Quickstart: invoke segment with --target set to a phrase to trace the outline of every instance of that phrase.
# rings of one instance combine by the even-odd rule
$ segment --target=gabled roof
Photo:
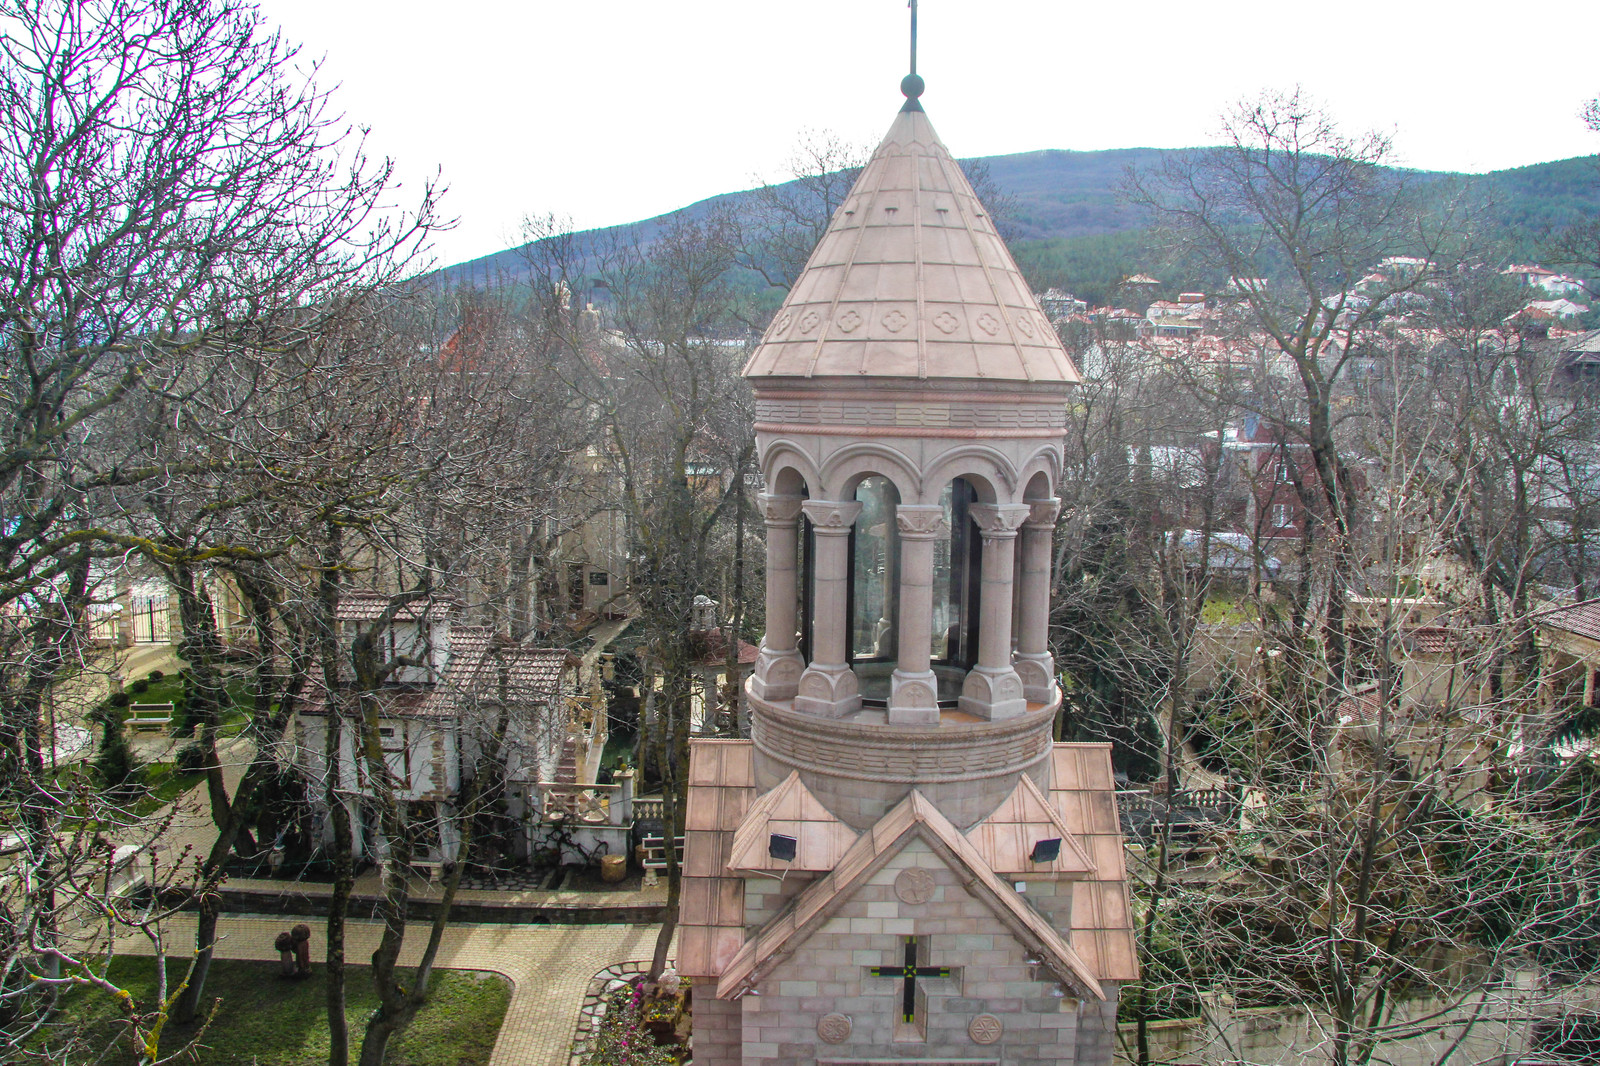
[[[581,662],[577,656],[565,648],[541,648],[495,636],[488,627],[452,626],[449,659],[430,698],[426,713],[443,716],[458,713],[478,703],[528,704],[547,703],[560,695],[564,670]]]
[[[1080,378],[975,192],[921,110],[902,110],[834,217],[743,372],[747,378],[949,379],[1070,383]]]
[[[1592,640],[1600,641],[1600,597],[1537,613],[1531,617],[1537,624],[1566,632]]]
[[[359,589],[341,590],[336,610],[336,620],[341,621],[373,621],[380,617],[391,601],[390,595],[374,591]],[[461,609],[462,604],[453,598],[433,597],[406,603],[395,616],[397,621],[415,621],[422,618],[447,619]]]
[[[858,834],[833,816],[802,783],[797,771],[792,771],[785,780],[754,803],[736,832],[728,865],[730,869],[742,871],[827,871],[833,869],[856,841]],[[767,853],[771,834],[781,834],[796,838],[797,854],[793,861],[774,859]]]
[[[966,891],[986,903],[1017,939],[1039,957],[1042,965],[1081,996],[1107,999],[1095,974],[1052,926],[988,866],[979,852],[920,791],[914,790],[858,839],[830,874],[809,887],[742,946],[718,981],[717,996],[721,999],[735,998],[757,984],[766,974],[830,919],[831,915],[913,838],[921,838],[950,868],[970,874]]]
[[[1048,873],[1079,875],[1094,872],[1094,864],[1076,838],[1031,779],[1024,773],[1010,796],[990,815],[967,832],[966,837],[995,873],[1037,875]],[[1058,857],[1048,864],[1036,863],[1029,858],[1035,842],[1050,838],[1061,839]]]

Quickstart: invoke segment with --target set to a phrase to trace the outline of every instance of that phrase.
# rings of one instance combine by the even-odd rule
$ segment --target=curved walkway
[[[442,968],[497,971],[513,984],[510,1003],[489,1066],[568,1066],[575,1029],[591,979],[606,967],[629,960],[648,959],[653,953],[658,927],[606,925],[451,925],[444,934],[436,965]],[[218,958],[277,961],[272,939],[298,919],[224,914],[219,921]],[[379,942],[381,922],[351,920],[347,929],[347,958],[352,964],[365,962]],[[180,958],[193,950],[193,918],[183,914],[166,923],[167,952]],[[427,923],[416,923],[409,927],[401,962],[415,965],[428,938]],[[312,957],[319,962],[323,955],[322,926],[313,924]],[[131,954],[149,954],[147,942],[130,938],[118,946]]]

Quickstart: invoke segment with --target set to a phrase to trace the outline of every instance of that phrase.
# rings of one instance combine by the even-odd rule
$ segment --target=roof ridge
[[[717,998],[738,998],[756,984],[776,961],[788,956],[826,921],[860,884],[875,874],[917,834],[946,862],[965,867],[973,876],[963,886],[984,901],[1021,941],[1041,956],[1041,961],[1062,981],[1080,993],[1102,1001],[1107,999],[1098,979],[1061,935],[988,867],[980,853],[920,790],[914,790],[859,837],[830,874],[808,887],[744,943],[718,981]]]

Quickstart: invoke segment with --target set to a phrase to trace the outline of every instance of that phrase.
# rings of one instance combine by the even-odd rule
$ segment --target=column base
[[[796,696],[805,664],[797,650],[773,651],[763,645],[753,670],[751,692],[758,697],[771,701],[789,700]]]
[[[959,705],[961,710],[987,720],[999,720],[1019,716],[1026,712],[1027,702],[1023,694],[1022,682],[1012,667],[990,668],[979,666],[970,670],[965,679]]]
[[[888,703],[888,720],[891,725],[937,726],[941,720],[937,701],[938,682],[935,674],[930,670],[919,672],[905,672],[897,669],[892,674],[890,695]]]
[[[1056,692],[1056,682],[1053,656],[1047,653],[1019,653],[1015,656],[1014,667],[1023,687],[1023,694],[1026,702],[1048,704],[1054,700]]]
[[[856,675],[847,665],[823,666],[813,663],[805,669],[799,680],[798,692],[793,701],[794,708],[798,711],[822,717],[836,718],[851,714],[860,709],[861,703]]]

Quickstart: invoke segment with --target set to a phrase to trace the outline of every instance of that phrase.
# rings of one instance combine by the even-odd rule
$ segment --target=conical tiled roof
[[[902,110],[834,218],[744,371],[747,378],[848,378],[959,379],[1030,382],[1077,382],[1079,377],[969,182],[920,109]]]

